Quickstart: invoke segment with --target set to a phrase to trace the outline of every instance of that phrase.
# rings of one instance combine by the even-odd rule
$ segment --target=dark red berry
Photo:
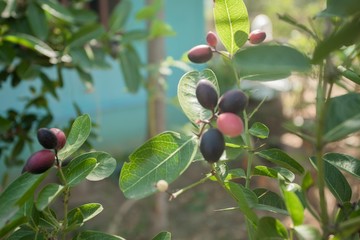
[[[249,35],[249,42],[252,44],[258,44],[264,41],[266,37],[266,33],[263,31],[259,30],[256,30],[252,31]]]
[[[57,139],[57,144],[55,148],[55,149],[59,150],[63,148],[66,142],[66,136],[64,132],[60,129],[56,128],[50,128],[50,129],[55,135]]]
[[[217,37],[215,33],[211,31],[210,30],[207,34],[206,39],[208,45],[214,48],[215,48],[218,42],[218,41]]]
[[[191,62],[196,63],[204,63],[208,61],[212,58],[213,54],[211,47],[207,45],[198,45],[189,50],[188,54],[188,58]]]
[[[196,95],[197,99],[201,106],[205,108],[213,111],[215,108],[217,104],[218,100],[218,95],[215,88],[214,84],[210,81],[206,79],[201,79],[197,84],[196,91]]]
[[[206,131],[201,137],[200,142],[200,151],[202,154],[205,160],[211,163],[217,162],[219,160],[225,149],[225,142],[223,134],[217,129],[215,128],[211,128]]]
[[[39,142],[44,148],[49,149],[55,149],[58,143],[58,141],[56,136],[50,129],[44,128],[39,128],[37,132],[37,137]]]
[[[248,99],[247,96],[240,90],[234,89],[226,92],[222,95],[219,101],[219,113],[230,112],[236,114],[238,114],[243,111],[246,107],[248,103]]]
[[[46,171],[52,167],[55,161],[55,155],[53,151],[45,149],[46,150],[41,150],[37,152],[30,156],[25,165],[22,171],[23,172],[29,172],[34,174],[38,174],[42,173]]]

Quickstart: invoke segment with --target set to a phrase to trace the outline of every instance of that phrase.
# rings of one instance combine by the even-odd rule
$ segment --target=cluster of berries
[[[219,98],[217,92],[213,83],[206,79],[202,79],[197,83],[196,90],[196,97],[201,106],[213,112],[213,117],[216,118],[216,128],[211,127],[201,134],[200,143],[200,151],[207,162],[216,162],[219,160],[225,149],[225,142],[224,135],[231,137],[236,137],[242,134],[244,127],[243,120],[238,116],[246,107],[248,103],[248,98],[241,90],[235,89],[227,91]]]
[[[218,42],[218,40],[216,34],[210,31],[207,34],[206,38],[207,44],[204,44],[198,45],[189,50],[188,54],[188,58],[191,62],[196,63],[204,63],[208,61],[212,58],[214,50],[215,52],[216,50],[216,46]],[[258,44],[264,41],[266,37],[266,33],[264,31],[258,30],[254,30],[249,34],[249,38],[248,39],[251,44]]]
[[[54,164],[57,155],[57,151],[63,148],[66,142],[66,138],[65,133],[61,130],[57,128],[39,128],[37,134],[37,138],[39,142],[45,149],[36,152],[31,155],[28,159],[24,167],[23,168],[22,172],[29,172],[35,174],[39,174],[44,172],[51,168]]]

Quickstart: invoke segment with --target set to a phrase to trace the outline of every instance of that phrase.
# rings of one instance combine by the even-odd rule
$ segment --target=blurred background
[[[93,124],[93,133],[87,147],[102,151],[107,151],[115,157],[119,165],[119,169],[130,153],[152,135],[150,122],[160,123],[155,132],[165,130],[185,131],[188,121],[178,105],[176,97],[178,81],[185,72],[193,69],[198,70],[208,67],[212,68],[220,79],[222,92],[235,86],[234,78],[221,63],[221,59],[216,57],[207,64],[195,65],[188,62],[184,56],[193,46],[206,43],[205,37],[208,31],[215,31],[212,12],[213,0],[155,1],[131,1],[131,8],[125,12],[116,7],[124,1],[77,1],[57,0],[57,8],[63,16],[58,18],[68,35],[74,34],[89,22],[94,22],[93,28],[84,35],[88,41],[83,44],[81,37],[72,39],[72,48],[65,48],[54,27],[52,34],[53,39],[41,38],[59,50],[67,52],[72,62],[52,63],[48,66],[26,60],[26,51],[9,61],[6,57],[1,57],[0,90],[0,122],[1,126],[0,159],[0,174],[3,187],[19,174],[25,159],[40,146],[33,140],[38,127],[45,126],[67,129],[72,120],[80,113],[90,114]],[[255,118],[267,125],[271,130],[268,144],[291,151],[293,157],[300,159],[312,150],[300,138],[287,133],[281,124],[288,122],[300,126],[314,117],[314,109],[306,108],[313,100],[316,83],[302,76],[292,76],[286,79],[267,83],[244,82],[243,87],[247,89],[256,89],[250,102],[250,107],[254,107],[267,95],[267,107],[260,110]],[[174,239],[244,239],[241,233],[245,231],[242,216],[236,211],[215,212],[217,210],[235,205],[219,186],[210,182],[196,188],[169,203],[166,230],[171,231]],[[74,193],[73,204],[93,201],[102,203],[105,211],[86,227],[120,235],[128,239],[150,239],[157,216],[154,212],[155,201],[153,197],[138,201],[126,200],[118,188],[118,170],[110,180],[88,184],[81,184]],[[288,14],[300,24],[313,24],[313,17],[327,6],[324,1],[298,0],[246,1],[252,28],[266,30],[267,40],[291,45],[309,55],[316,45],[313,39],[281,20],[281,16]],[[201,163],[195,163],[170,189],[175,190],[201,178],[209,169]],[[155,110],[151,115],[151,90],[159,90],[164,96],[162,105],[152,105],[163,109],[160,114]],[[14,11],[21,11],[21,2],[10,11],[9,4],[1,5],[3,25],[9,21]],[[113,31],[115,10],[127,17],[121,20],[120,31]],[[339,143],[336,147],[359,146],[359,140],[357,135],[343,143]],[[318,20],[316,29],[323,32],[325,24]],[[30,32],[41,37],[43,33],[33,29],[30,22]],[[20,32],[28,28],[20,23],[15,28]],[[48,23],[60,29],[56,19]],[[164,39],[159,43],[148,44],[158,38]],[[75,20],[67,20],[66,16],[72,16]],[[96,43],[90,36],[98,37]],[[152,58],[154,51],[160,54]],[[152,82],[154,75],[157,80]]]

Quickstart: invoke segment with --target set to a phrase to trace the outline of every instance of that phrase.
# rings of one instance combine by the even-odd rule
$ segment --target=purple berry
[[[44,148],[49,149],[55,149],[56,145],[57,147],[58,141],[56,136],[50,129],[44,128],[40,128],[37,132],[37,138],[39,142]]]
[[[198,45],[189,50],[188,54],[188,58],[191,62],[196,63],[204,63],[208,61],[212,58],[213,54],[211,47],[207,45]]]
[[[27,161],[22,171],[23,172],[29,172],[34,174],[38,174],[42,173],[46,171],[52,167],[55,161],[55,155],[53,151],[45,149],[46,150],[41,150],[31,155]]]

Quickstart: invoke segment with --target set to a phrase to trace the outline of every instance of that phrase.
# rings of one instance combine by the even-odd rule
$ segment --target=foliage
[[[359,54],[359,32],[353,30],[358,28],[360,12],[358,1],[352,0],[341,2],[327,0],[327,9],[318,14],[309,27],[299,23],[288,15],[279,16],[282,20],[290,24],[312,38],[316,45],[312,54],[302,52],[292,47],[276,43],[269,43],[258,45],[245,45],[249,30],[247,11],[242,0],[214,1],[214,22],[220,40],[227,51],[219,51],[215,46],[212,51],[220,55],[228,68],[232,69],[237,80],[236,88],[241,88],[243,79],[262,81],[276,80],[288,76],[295,72],[308,73],[309,76],[317,75],[317,90],[313,105],[316,110],[315,120],[308,126],[293,128],[292,132],[307,141],[313,146],[314,152],[309,158],[313,168],[305,168],[307,159],[297,160],[284,151],[276,148],[265,149],[260,140],[271,137],[271,132],[265,124],[258,122],[250,124],[257,109],[265,106],[263,102],[253,111],[246,110],[241,113],[245,128],[240,138],[226,138],[226,149],[220,161],[209,164],[209,172],[206,177],[174,193],[168,192],[170,199],[176,198],[186,191],[210,179],[218,182],[237,204],[237,209],[245,216],[247,228],[248,239],[330,239],[357,239],[360,228],[359,208],[358,203],[352,203],[353,195],[352,188],[343,172],[359,177],[359,168],[360,160],[352,156],[333,152],[327,153],[325,147],[329,144],[343,139],[360,130],[359,121],[359,93],[346,87],[347,93],[340,96],[332,96],[333,85],[344,86],[345,76],[358,85],[358,76],[356,66]],[[184,113],[192,124],[194,134],[190,137],[183,133],[165,132],[154,137],[136,150],[130,157],[129,161],[122,170],[119,181],[120,188],[128,198],[143,198],[156,191],[156,182],[160,180],[172,182],[201,155],[198,149],[201,136],[207,128],[212,127],[217,113],[203,108],[196,99],[195,89],[198,82],[203,79],[211,80],[219,94],[222,80],[209,69],[185,73],[178,83],[178,100]],[[251,183],[254,176],[266,176],[278,184],[278,193],[263,189],[253,189]],[[340,204],[337,215],[330,215],[327,210],[326,187]],[[308,210],[319,223],[321,229],[305,224],[304,210]],[[312,188],[317,189],[319,195],[318,210],[309,200],[308,191]],[[239,161],[238,156],[246,156],[245,169],[231,169],[231,161]],[[293,222],[288,230],[276,216],[280,214],[288,215]],[[263,166],[254,164],[256,157],[270,162],[272,167]],[[324,22],[332,27],[323,28],[323,34],[313,29],[317,20],[320,30]],[[257,214],[259,210],[277,214],[261,217]],[[179,139],[190,144],[179,144]],[[315,170],[316,180],[310,175]],[[177,137],[167,137],[164,142],[164,134]],[[244,179],[244,183],[239,183],[238,178]],[[161,164],[167,164],[162,169]]]

